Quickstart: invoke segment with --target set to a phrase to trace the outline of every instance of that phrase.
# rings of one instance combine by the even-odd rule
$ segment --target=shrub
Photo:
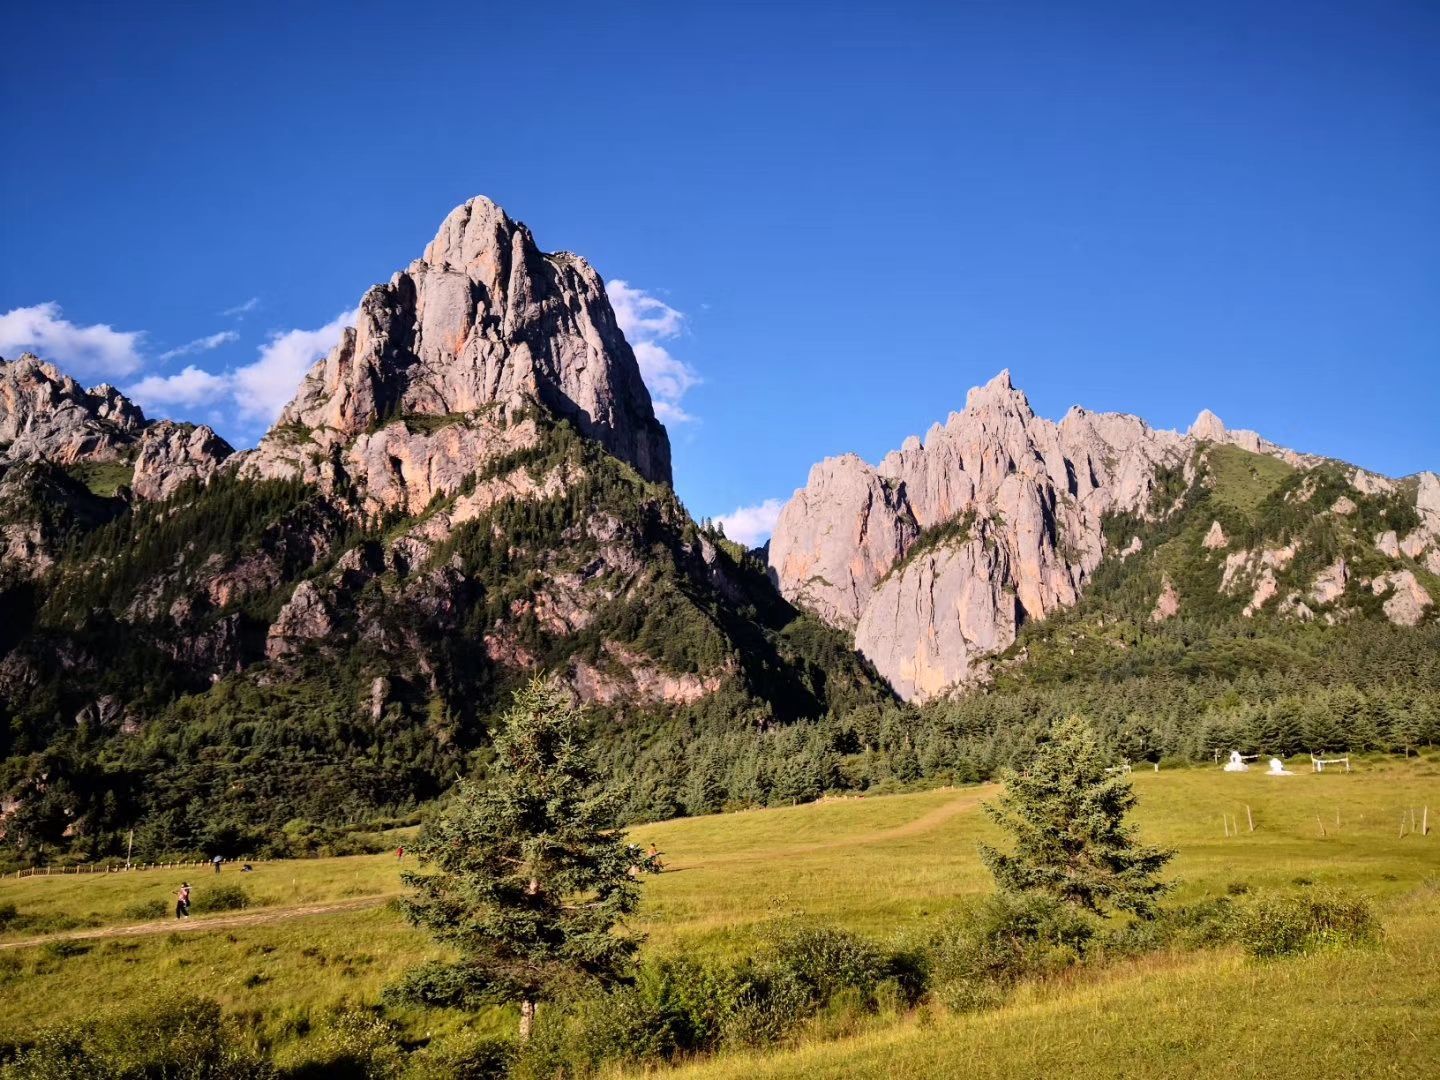
[[[275,1070],[255,1056],[242,1042],[236,1028],[222,1017],[220,1006],[215,1001],[166,999],[142,1007],[116,1012],[78,1024],[50,1028],[0,1072],[4,1080],[133,1080],[160,1076],[168,1080],[273,1080]]]
[[[194,911],[198,913],[207,913],[242,910],[250,906],[251,898],[244,886],[237,884],[222,884],[199,892],[192,905]]]
[[[879,949],[859,936],[834,927],[803,927],[785,933],[775,942],[768,964],[773,973],[793,980],[802,987],[816,1005],[826,1002],[841,990],[854,988],[868,1002],[880,982],[888,976],[890,964]]]
[[[122,917],[128,920],[145,921],[163,918],[169,913],[169,908],[165,900],[157,898],[133,903],[121,910]]]
[[[400,1074],[406,1062],[395,1026],[373,1013],[360,1009],[349,1009],[334,1014],[316,1025],[319,1033],[315,1041],[316,1062],[298,1073],[298,1078],[329,1078],[333,1080],[387,1080]]]
[[[958,1011],[971,1011],[999,1004],[1013,985],[1025,977],[1043,977],[1083,961],[1095,935],[1094,922],[1067,905],[1039,894],[998,893],[944,921],[923,945],[925,973],[937,1000]]]
[[[1378,940],[1381,930],[1369,900],[1362,896],[1333,889],[1313,888],[1303,893],[1260,897],[1240,909],[1234,922],[1234,938],[1252,956],[1266,958],[1314,951],[1320,949],[1366,944]]]
[[[450,1040],[441,1048],[433,1053],[427,1049],[412,1056],[406,1074],[407,1080],[427,1080],[432,1076],[437,1080],[499,1080],[509,1076],[516,1052],[516,1044],[510,1040],[494,1036],[470,1036]]]
[[[1245,895],[1232,885],[1227,891],[1227,895],[1180,907],[1161,909],[1154,919],[1132,922],[1109,933],[1100,941],[1107,953],[1114,955],[1133,956],[1166,948],[1213,948],[1230,943],[1234,938],[1235,895]]]

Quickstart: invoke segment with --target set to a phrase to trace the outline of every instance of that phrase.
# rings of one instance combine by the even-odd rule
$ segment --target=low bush
[[[205,889],[196,889],[197,895],[192,902],[192,910],[197,913],[210,913],[243,910],[252,904],[250,894],[243,885],[226,883]]]
[[[125,920],[145,921],[163,918],[169,913],[169,906],[164,899],[155,898],[148,900],[135,902],[122,909],[121,915]]]
[[[1261,896],[1239,909],[1234,920],[1234,940],[1252,956],[1266,958],[1316,951],[1320,949],[1367,944],[1379,940],[1381,929],[1369,900],[1360,895],[1329,888],[1309,888],[1304,893]]]
[[[516,1045],[513,1041],[493,1036],[468,1035],[451,1038],[440,1048],[427,1048],[412,1055],[404,1075],[407,1080],[501,1080],[512,1075],[511,1068],[516,1056]]]
[[[2,1080],[147,1080],[152,1077],[168,1080],[273,1080],[277,1073],[244,1045],[236,1028],[222,1017],[220,1006],[211,1000],[167,1000],[48,1030],[0,1070]]]
[[[98,926],[101,922],[93,916],[78,917],[61,912],[38,914],[27,913],[19,910],[13,902],[0,903],[0,933],[12,933],[45,934]]]
[[[945,921],[924,945],[928,979],[938,999],[951,1007],[967,1011],[996,1004],[1013,984],[1024,978],[1043,977],[1081,963],[1092,944],[1097,928],[1092,920],[1057,901],[1045,897],[999,893]]]
[[[590,1076],[610,1063],[666,1061],[719,1048],[770,1045],[792,1036],[801,1026],[818,1020],[839,1029],[861,1016],[883,1010],[894,1012],[918,999],[924,985],[914,956],[889,953],[861,937],[832,927],[792,924],[784,927],[755,955],[735,965],[711,967],[686,958],[667,958],[645,965],[630,985],[543,1008],[534,1040],[520,1051],[511,1075],[538,1078]],[[426,985],[432,1002],[445,1000],[444,988]],[[404,996],[414,1001],[413,985]]]
[[[310,1063],[289,1073],[290,1080],[389,1080],[401,1075],[406,1065],[406,1057],[396,1026],[372,1012],[357,1007],[332,1014],[316,1025],[319,1035],[315,1043],[313,1059]]]

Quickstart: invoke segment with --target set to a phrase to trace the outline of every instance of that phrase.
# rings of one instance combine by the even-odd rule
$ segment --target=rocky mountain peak
[[[1105,554],[1104,520],[1117,511],[1146,517],[1169,510],[1151,505],[1162,467],[1194,476],[1196,453],[1213,444],[1277,458],[1296,468],[1319,464],[1319,460],[1276,446],[1251,431],[1228,429],[1212,411],[1202,411],[1187,435],[1153,429],[1138,417],[1071,408],[1058,424],[1037,416],[1005,370],[967,395],[965,409],[929,429],[923,442],[912,436],[873,467],[851,454],[829,459],[811,471],[808,482],[782,509],[768,550],[772,572],[785,596],[837,626],[854,630],[857,646],[905,698],[927,698],[984,676],[987,658],[1011,645],[1021,625],[1076,603]],[[1427,501],[1440,505],[1440,483],[1420,478],[1417,503],[1424,521]],[[1429,524],[1405,540],[1417,555],[1431,551]],[[1217,526],[1208,551],[1224,547],[1227,539]]]
[[[1189,436],[1196,439],[1220,442],[1225,440],[1227,433],[1227,429],[1220,417],[1207,408],[1201,410],[1188,430]]]
[[[1005,368],[982,387],[972,388],[967,395],[965,413],[974,413],[989,410],[1031,419],[1034,415],[1025,393],[1014,387],[1009,370]],[[951,422],[960,414],[951,414]]]
[[[112,387],[104,384],[89,390],[35,355],[27,352],[11,363],[0,358],[0,458],[12,461],[43,459],[65,464],[121,458],[147,424],[141,410]]]
[[[600,276],[578,255],[542,253],[528,229],[487,198],[474,198],[449,213],[420,259],[364,295],[355,325],[329,355],[314,366],[260,448],[255,467],[268,474],[281,470],[294,456],[287,447],[297,429],[325,452],[349,446],[357,436],[398,418],[464,416],[486,410],[499,423],[537,404],[572,424],[653,481],[671,482],[668,435],[656,417],[634,353],[620,330]]]

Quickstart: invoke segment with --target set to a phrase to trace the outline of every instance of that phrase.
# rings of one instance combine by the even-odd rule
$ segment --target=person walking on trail
[[[396,856],[397,862],[403,861],[405,850],[403,846],[398,846],[396,852]]]
[[[213,857],[212,862],[214,869],[214,873],[218,875],[221,871],[222,857],[218,854]]]
[[[189,919],[190,897],[191,890],[188,882],[183,882],[177,894],[176,913],[176,919]]]

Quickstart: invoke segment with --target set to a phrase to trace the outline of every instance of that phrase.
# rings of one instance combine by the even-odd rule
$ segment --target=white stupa
[[[1238,750],[1233,750],[1230,755],[1229,759],[1223,767],[1224,771],[1231,772],[1241,772],[1248,771],[1249,767],[1245,762],[1241,754]]]
[[[1291,775],[1295,774],[1285,769],[1283,760],[1273,757],[1269,760],[1269,770],[1267,774],[1272,776]]]

